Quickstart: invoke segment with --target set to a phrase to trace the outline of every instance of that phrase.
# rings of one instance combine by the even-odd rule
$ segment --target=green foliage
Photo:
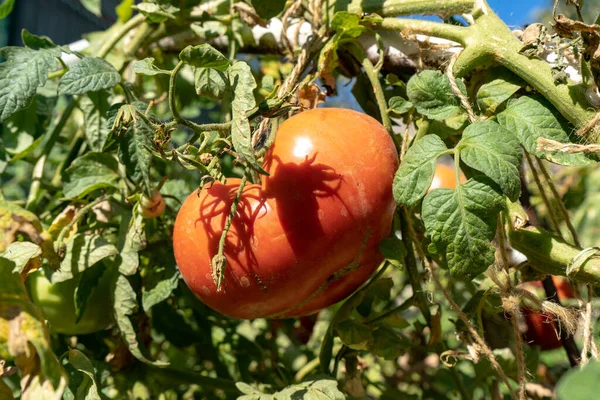
[[[438,71],[427,70],[413,76],[407,83],[407,93],[408,99],[415,107],[419,113],[433,120],[443,120],[452,117],[458,113],[460,109],[460,101],[451,88],[449,78],[445,75]],[[461,92],[466,95],[466,88],[464,84],[461,80],[457,79],[456,82]]]
[[[59,94],[72,94],[70,95],[84,94],[90,92],[95,92],[104,89],[108,89],[113,87],[121,81],[121,77],[119,73],[111,64],[100,58],[92,57],[86,57],[76,64],[62,77],[59,87]]]
[[[485,68],[472,68],[460,54],[454,65],[460,76],[455,79],[462,102],[442,68],[411,73],[411,68],[396,68],[386,45],[424,32],[445,36],[450,25],[428,21],[391,28],[408,20],[388,16],[408,12],[439,13],[427,2],[330,2],[320,13],[306,2],[291,16],[312,25],[312,31],[299,30],[299,43],[309,31],[311,47],[303,50],[266,31],[277,25],[257,26],[288,11],[290,1],[122,0],[116,10],[119,21],[109,30],[86,35],[91,47],[79,53],[57,45],[49,38],[22,31],[23,47],[0,48],[0,121],[0,359],[0,397],[87,399],[121,398],[314,399],[369,398],[489,398],[498,387],[498,374],[486,356],[474,363],[471,331],[457,315],[458,309],[493,348],[493,355],[513,384],[519,377],[516,337],[502,307],[504,293],[485,272],[500,258],[498,233],[510,234],[515,211],[526,194],[540,225],[557,218],[562,230],[566,216],[557,212],[563,200],[584,246],[597,246],[600,192],[594,152],[538,151],[538,138],[550,139],[566,144],[592,141],[572,134],[583,123],[572,116],[585,107],[576,85],[569,85],[573,110],[562,109],[556,95],[565,85],[540,86],[541,61],[519,55],[520,64],[507,69],[501,56],[485,58]],[[236,320],[216,314],[190,291],[173,258],[173,225],[182,202],[193,191],[213,181],[245,176],[251,184],[261,185],[262,158],[274,142],[279,124],[290,115],[318,103],[323,87],[349,96],[343,82],[351,82],[354,99],[368,114],[393,127],[395,146],[402,159],[390,189],[398,206],[387,239],[369,245],[380,249],[380,268],[349,297],[313,316],[276,320]],[[562,349],[549,356],[523,342],[528,381],[535,384],[554,382],[568,367]],[[557,398],[590,398],[598,363],[565,374],[556,388]],[[522,157],[524,153],[543,159],[559,187],[559,198],[547,190],[547,205]],[[542,273],[565,271],[569,264],[534,243],[508,243],[528,247]],[[141,217],[140,198],[158,189],[166,200],[166,211],[154,220]],[[475,23],[450,32],[470,51],[473,41],[483,49],[495,44],[474,36],[480,16],[473,14]],[[438,165],[453,157],[455,189],[431,189]],[[577,55],[585,51],[585,40],[552,39],[552,45]],[[511,288],[522,282],[530,266],[507,269]],[[339,194],[326,180],[306,201]],[[35,292],[35,277],[42,277],[52,296],[44,302]],[[593,81],[594,58],[581,64],[585,85]],[[94,15],[101,15],[101,0],[81,0]],[[444,15],[467,13],[450,0],[444,3]],[[315,168],[349,180],[353,171],[331,171],[316,162]],[[6,0],[0,4],[0,19],[10,14],[15,2]],[[543,378],[534,373],[541,362],[552,372]],[[515,47],[511,32],[505,48],[497,49],[496,55]],[[77,57],[76,63],[63,64],[64,52]],[[363,198],[341,198],[345,202],[365,203]],[[339,145],[343,151],[346,138],[340,128]],[[363,217],[339,214],[350,222]],[[501,29],[490,28],[501,42]],[[284,83],[290,93],[279,94]],[[499,390],[510,396],[503,382]],[[371,169],[367,162],[355,168]],[[479,63],[481,54],[470,54]],[[210,245],[218,246],[218,234]]]
[[[593,161],[583,153],[571,154],[560,152],[545,153],[537,150],[537,139],[542,138],[551,139],[563,143],[569,143],[568,128],[565,121],[556,112],[547,101],[539,97],[533,97],[523,96],[508,103],[507,108],[497,116],[499,123],[515,134],[527,152],[536,156],[562,165],[575,166],[588,164]]]
[[[600,376],[600,362],[595,361],[589,364],[582,369],[569,371],[559,382],[556,391],[557,398],[560,400],[564,400],[568,399],[577,400],[589,399],[595,397],[599,388],[598,384]]]
[[[47,82],[48,73],[56,68],[57,63],[55,58],[61,53],[58,48],[41,49],[37,50],[29,48],[5,47],[0,50],[0,57],[6,60],[4,63],[0,64],[0,81],[3,82],[0,92],[0,121],[4,121],[13,114],[18,111],[24,109],[35,94],[39,86],[43,86]]]
[[[454,190],[448,189],[437,189],[428,194],[423,201],[422,215],[425,226],[437,249],[444,251],[450,271],[455,275],[473,277],[487,269],[494,261],[494,247],[490,244],[496,233],[497,218],[498,212],[504,207],[504,201],[500,193],[490,181],[483,177],[474,177]]]
[[[469,166],[482,172],[494,181],[511,201],[518,201],[521,189],[519,167],[521,163],[522,155],[517,138],[510,132],[498,124],[492,121],[485,121],[469,125],[464,131],[461,139],[457,146],[462,161]]]
[[[393,185],[394,197],[397,203],[409,206],[414,205],[425,195],[431,185],[432,181],[434,177],[436,162],[441,155],[448,150],[443,141],[436,135],[427,135],[414,143],[407,152],[403,161],[395,176]]]

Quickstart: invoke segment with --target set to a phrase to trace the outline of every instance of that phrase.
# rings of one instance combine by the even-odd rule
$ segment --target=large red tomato
[[[230,178],[226,184],[216,183],[190,195],[178,213],[173,235],[175,257],[184,279],[193,292],[210,307],[226,315],[239,318],[286,317],[311,314],[346,297],[368,278],[383,259],[377,247],[378,243],[389,234],[395,207],[392,196],[392,181],[399,162],[393,142],[383,126],[369,116],[352,110],[324,108],[307,111],[288,119],[279,128],[275,142],[265,157],[263,166],[271,175],[263,178],[262,185],[246,184],[231,227],[227,235],[224,254],[227,260],[222,291],[218,292],[211,276],[211,260],[217,254],[219,239],[240,181]]]

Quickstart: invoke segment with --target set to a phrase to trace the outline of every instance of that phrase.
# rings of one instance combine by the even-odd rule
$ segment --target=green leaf
[[[513,202],[517,201],[520,194],[520,170],[522,154],[518,139],[509,131],[494,121],[482,121],[469,125],[465,130],[457,148],[460,152],[460,157],[465,164],[484,173],[500,186],[506,196]]]
[[[544,138],[566,143],[570,142],[566,120],[561,117],[547,101],[541,98],[523,96],[508,103],[507,109],[497,115],[498,122],[516,135],[520,142],[528,153],[561,165],[574,166],[586,165],[595,161],[583,153],[569,154],[562,152],[542,152],[537,150],[537,138]]]
[[[179,12],[179,8],[173,6],[169,4],[158,4],[152,3],[144,2],[134,6],[132,8],[136,9],[145,16],[147,20],[153,23],[161,23],[166,21],[170,19],[176,19],[175,13]]]
[[[224,55],[209,44],[203,44],[195,46],[188,46],[181,51],[179,56],[180,60],[187,64],[197,68],[212,68],[223,72],[227,70],[230,65],[229,60]]]
[[[160,366],[168,365],[169,364],[161,361],[152,361],[144,355],[145,349],[138,341],[136,332],[129,317],[138,311],[138,304],[136,298],[136,294],[128,280],[125,276],[119,275],[116,285],[114,294],[115,304],[115,319],[122,335],[127,345],[130,352],[139,360],[145,363]]]
[[[119,159],[126,167],[127,174],[137,183],[143,183],[146,188],[151,188],[149,174],[150,164],[152,156],[147,149],[152,148],[152,141],[154,137],[154,130],[141,118],[137,115],[135,109],[143,113],[145,104],[137,102],[132,105],[126,105],[122,107],[131,115],[133,120],[127,125],[125,133],[120,137],[119,144]]]
[[[501,105],[513,95],[522,87],[524,83],[519,77],[505,69],[501,68],[491,72],[493,79],[489,80],[480,87],[477,93],[477,103],[482,112],[489,117],[494,114],[500,105]]]
[[[109,95],[106,91],[100,91],[96,92],[90,92],[80,98],[79,107],[83,112],[85,128],[85,134],[87,142],[91,150],[95,152],[100,152],[102,151],[110,132],[107,113],[110,107],[108,99]]]
[[[118,268],[120,273],[127,276],[135,274],[139,266],[139,251],[146,247],[146,240],[144,226],[144,218],[138,213],[133,217],[131,213],[125,213],[121,219],[118,248],[119,252]]]
[[[556,395],[558,400],[587,400],[596,398],[600,389],[600,362],[593,361],[581,369],[577,368],[569,371],[560,379],[556,388]]]
[[[133,14],[133,7],[135,4],[135,0],[121,0],[120,4],[115,8],[116,13],[120,22],[123,23],[127,22],[132,16]]]
[[[235,384],[237,389],[243,394],[247,395],[254,394],[259,394],[257,395],[263,394],[261,391],[254,387],[249,385],[249,384],[242,382],[236,382]]]
[[[118,71],[109,63],[101,58],[93,57],[85,57],[78,63],[72,66],[70,70],[62,77],[59,86],[59,94],[69,94],[73,95],[102,90],[103,89],[109,89],[117,85],[121,81],[121,77]]]
[[[92,266],[99,261],[118,254],[117,248],[103,237],[98,234],[90,234],[76,233],[66,244],[66,251],[65,256],[60,265],[60,270],[52,272],[51,279],[52,283],[62,282],[73,278]]]
[[[336,330],[343,343],[355,350],[365,350],[373,340],[371,333],[371,329],[365,325],[353,320],[346,320],[336,325]]]
[[[408,150],[394,178],[393,187],[394,200],[399,204],[410,206],[415,205],[426,193],[431,185],[435,173],[436,161],[444,152],[448,150],[443,141],[437,135],[427,135],[414,143]]]
[[[80,0],[83,6],[89,11],[98,17],[102,17],[101,8],[101,0]]]
[[[410,101],[406,100],[400,96],[395,96],[389,99],[389,111],[394,114],[399,115],[404,114],[408,112],[413,108],[413,104]]]
[[[381,357],[387,360],[394,360],[398,357],[406,352],[412,345],[409,340],[405,339],[398,333],[391,328],[384,325],[380,325],[372,332],[373,340],[372,344],[368,349],[368,350]]]
[[[56,49],[51,49],[33,50],[28,48],[12,47],[5,47],[0,50],[0,57],[4,58],[6,61],[0,64],[0,122],[4,121],[14,113],[28,106],[30,100],[35,94],[38,87],[43,85],[47,82],[48,73],[55,69],[57,65],[56,57],[60,56],[60,50]]]
[[[331,28],[337,33],[339,38],[355,38],[359,37],[363,33],[369,29],[360,24],[360,18],[359,14],[340,11],[335,14],[331,24]]]
[[[221,100],[228,87],[228,83],[226,75],[222,72],[211,68],[196,68],[194,72],[195,78],[195,86],[196,92],[199,96],[203,96],[215,100]]]
[[[380,325],[385,325],[395,329],[402,330],[410,326],[409,322],[405,318],[401,317],[399,312],[394,312],[380,319],[376,322]]]
[[[118,162],[112,155],[105,153],[98,153],[90,152],[75,160],[71,166],[65,172],[65,182],[63,192],[64,196],[70,198],[78,197],[81,198],[98,189],[110,187],[118,188],[120,179],[118,172]]]
[[[173,259],[173,264],[165,267],[154,266],[144,277],[144,285],[142,291],[142,305],[144,310],[147,311],[152,307],[162,301],[166,300],[177,287],[181,277]]]
[[[7,17],[12,11],[14,7],[15,1],[16,0],[4,0],[2,4],[0,6],[0,19],[3,19]]]
[[[102,398],[99,396],[93,364],[91,362],[82,352],[76,349],[68,349],[68,359],[70,364],[76,369],[85,375],[85,379],[80,383],[77,392],[80,396],[79,398],[84,398],[87,400],[99,400]]]
[[[244,395],[238,397],[237,400],[290,400],[294,399],[317,400],[343,400],[347,398],[338,388],[338,384],[336,380],[331,378],[324,378],[326,379],[312,380],[288,386],[282,390],[272,394],[265,394],[249,385],[237,382],[236,386]]]
[[[379,248],[382,253],[387,260],[394,266],[398,268],[403,268],[404,258],[407,252],[403,242],[395,236],[390,237],[386,238],[381,242],[379,244]]]
[[[84,314],[87,307],[88,301],[92,294],[94,289],[96,288],[106,269],[102,263],[98,263],[87,269],[78,275],[78,281],[74,293],[74,300],[76,323],[80,322],[81,318]]]
[[[504,199],[487,177],[478,176],[459,186],[455,190],[449,189],[437,189],[430,192],[424,199],[422,209],[422,215],[426,230],[431,237],[433,243],[444,249],[450,271],[457,276],[465,276],[471,278],[484,271],[494,262],[494,247],[490,244],[496,233],[497,216],[504,206]]]
[[[21,35],[22,37],[22,41],[25,46],[34,50],[46,49],[50,49],[57,48],[55,44],[49,37],[45,36],[38,36],[31,33],[24,28]],[[61,50],[66,50],[65,48]]]
[[[49,335],[42,315],[38,307],[33,304],[30,300],[20,275],[14,271],[15,263],[0,256],[0,297],[1,301],[0,306],[0,350],[1,358],[19,359],[18,363],[23,384],[20,394],[22,399],[61,399],[67,383],[67,375],[52,349]]]
[[[151,76],[162,74],[170,75],[171,71],[161,69],[155,66],[154,63],[155,59],[152,57],[146,58],[142,60],[136,61],[133,66],[133,69],[135,73]]]
[[[419,114],[435,120],[443,120],[451,117],[457,114],[460,109],[460,101],[452,90],[448,77],[440,72],[432,70],[425,70],[411,77],[407,84],[407,94],[408,98],[416,108]],[[459,78],[455,81],[462,93],[466,96],[467,92],[464,83]]]
[[[38,126],[40,125],[37,110],[37,101],[32,101],[27,107],[16,112],[6,119],[2,125],[2,137],[5,151],[9,154],[17,157],[31,150],[36,144],[36,139],[39,134]]]
[[[6,250],[0,256],[15,263],[15,267],[13,272],[22,273],[29,261],[42,255],[42,250],[37,244],[29,242],[14,242],[9,244]]]
[[[353,310],[358,306],[359,306],[365,297],[365,291],[359,291],[346,300],[341,306],[330,323],[324,336],[320,347],[319,358],[322,371],[329,374],[329,366],[331,361],[334,341],[335,336],[334,331],[336,324],[348,319]]]
[[[283,11],[284,7],[285,9],[286,0],[252,0],[251,2],[254,8],[259,16],[264,19],[270,19],[276,16]]]
[[[251,129],[247,114],[248,111],[255,107],[256,104],[253,92],[257,85],[252,73],[249,65],[245,62],[237,61],[229,70],[229,79],[233,94],[232,109],[232,143],[237,153],[242,157],[256,170],[262,173],[266,174],[257,161],[251,143]]]
[[[378,298],[382,300],[386,301],[390,299],[390,292],[394,285],[392,278],[380,278],[375,281],[371,284],[369,286],[367,290],[368,294],[373,295]]]

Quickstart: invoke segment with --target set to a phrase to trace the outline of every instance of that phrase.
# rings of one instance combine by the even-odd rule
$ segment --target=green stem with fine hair
[[[428,306],[427,305],[427,300],[421,284],[420,274],[418,269],[417,262],[413,245],[413,239],[406,219],[411,217],[408,210],[404,209],[404,213],[400,218],[400,227],[402,238],[402,240],[407,251],[405,258],[405,265],[410,283],[412,287],[416,303],[428,323],[432,317]]]
[[[471,13],[475,5],[475,0],[383,0],[350,0],[345,7],[346,11],[359,14],[363,12],[370,13],[375,13],[383,16],[392,17],[402,15],[438,15],[443,17]],[[339,11],[340,1],[332,2],[335,7],[335,11]]]
[[[45,139],[43,147],[41,151],[37,157],[38,159],[34,167],[30,188],[26,204],[26,209],[31,211],[35,209],[41,196],[42,198],[41,183],[46,161],[49,154],[73,111],[76,107],[78,103],[75,99],[71,99],[60,118],[52,130]]]
[[[581,85],[559,83],[555,82],[550,65],[543,60],[528,57],[521,53],[522,43],[483,0],[473,12],[475,23],[468,27],[461,27],[429,21],[392,18],[384,18],[378,22],[369,22],[378,28],[408,34],[422,34],[454,41],[462,45],[464,49],[456,60],[453,73],[457,76],[464,76],[474,69],[493,63],[500,64],[520,77],[540,93],[566,118],[578,129],[586,125],[594,116],[595,112],[585,97],[585,87]],[[585,139],[595,138],[595,130],[591,130],[591,136]],[[434,7],[431,3],[426,7]],[[402,7],[400,1],[397,7]],[[454,0],[447,3],[454,4]]]
[[[133,17],[119,28],[108,40],[100,49],[97,56],[101,58],[105,58],[108,54],[114,47],[127,33],[141,24],[145,20],[145,16],[140,13]]]
[[[200,138],[203,133],[211,131],[216,131],[222,134],[229,132],[231,126],[231,122],[206,124],[197,124],[184,118],[182,118],[177,109],[175,92],[176,84],[176,79],[179,72],[184,65],[184,61],[180,61],[171,72],[170,77],[168,95],[168,103],[174,120],[165,125],[165,129],[171,129],[178,125],[185,126],[193,130],[194,134],[190,140],[188,140],[188,144],[191,144]]]

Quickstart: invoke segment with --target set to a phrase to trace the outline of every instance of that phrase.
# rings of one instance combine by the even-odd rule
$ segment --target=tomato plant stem
[[[426,320],[428,324],[431,317],[430,311],[427,305],[427,300],[421,284],[420,273],[419,274],[413,243],[412,233],[409,227],[407,219],[412,217],[407,209],[403,209],[404,211],[400,219],[400,225],[402,237],[407,253],[405,257],[405,265],[408,275],[410,284],[411,284],[416,301],[416,305],[418,306]]]
[[[137,14],[120,27],[108,40],[101,48],[98,53],[98,57],[105,58],[108,54],[121,39],[130,31],[138,26],[143,22],[145,18],[143,14]]]
[[[512,247],[525,255],[535,269],[547,274],[564,276],[587,283],[600,284],[600,258],[596,256],[589,257],[584,261],[579,269],[570,275],[567,275],[567,268],[575,257],[581,254],[582,249],[568,244],[563,240],[540,228],[530,226],[518,229],[513,229],[509,231],[509,237]]]
[[[487,5],[476,16],[474,25],[467,27],[461,27],[429,21],[392,18],[384,18],[375,25],[382,29],[390,30],[406,34],[422,34],[454,41],[465,47],[454,65],[454,72],[456,76],[464,76],[475,68],[495,62],[505,67],[523,79],[546,98],[554,107],[578,129],[584,126],[593,118],[594,114],[584,92],[586,88],[582,85],[557,83],[554,79],[551,66],[545,60],[528,57],[521,53],[522,43]],[[592,139],[595,131],[591,130]]]
[[[467,42],[467,40],[472,34],[472,27],[462,27],[454,25],[436,22],[422,20],[398,18],[385,18],[380,22],[379,27],[385,30],[390,30],[408,34],[421,34],[445,39],[454,41],[464,46]]]
[[[401,145],[399,142],[402,138],[398,135],[394,135],[391,121],[383,89],[379,77],[379,70],[375,68],[365,53],[364,57],[360,60],[367,76],[372,85],[375,96],[380,113],[382,123],[394,141],[397,149],[399,152]]]
[[[427,15],[435,15],[446,16],[469,13],[472,11],[475,5],[475,0],[446,0],[442,1],[436,0],[388,0],[384,1],[378,0],[363,0],[361,1],[351,1],[347,8],[348,12],[360,14],[361,12],[376,13],[385,16],[414,15],[422,14]],[[338,7],[339,3],[331,2]]]
[[[35,209],[42,194],[41,189],[41,182],[45,166],[46,160],[59,136],[78,103],[76,99],[71,99],[57,123],[46,138],[42,149],[40,153],[36,154],[38,160],[35,165],[32,176],[32,180],[26,204],[26,209],[31,210]]]
[[[185,126],[193,130],[194,134],[191,139],[187,142],[186,146],[192,144],[200,138],[204,132],[215,131],[221,133],[228,132],[231,126],[231,122],[206,124],[200,125],[186,119],[182,118],[177,109],[175,92],[176,84],[176,77],[184,64],[181,60],[171,72],[168,93],[168,101],[169,107],[173,116],[174,120],[165,125],[165,129],[169,129],[173,128],[177,125]]]

